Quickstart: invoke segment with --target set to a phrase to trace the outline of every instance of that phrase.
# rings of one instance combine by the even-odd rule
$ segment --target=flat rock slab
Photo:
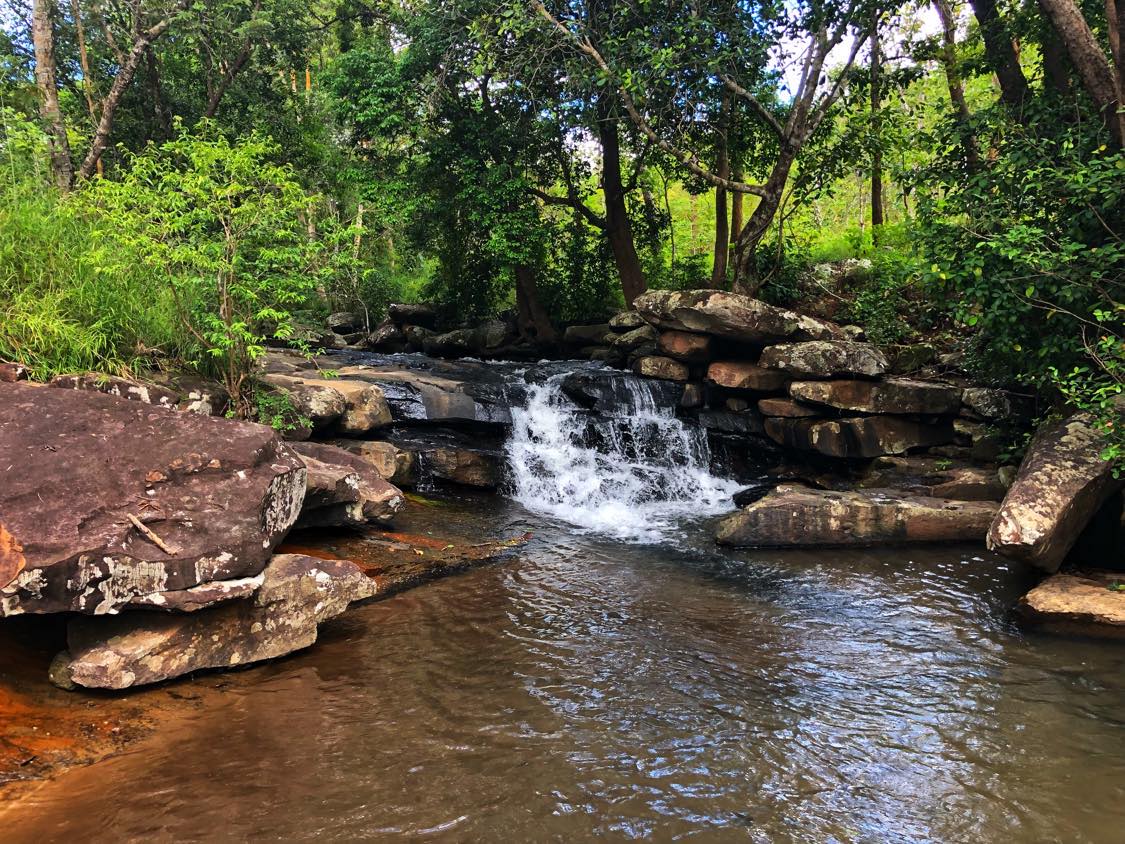
[[[907,379],[890,379],[885,381],[847,380],[821,381],[796,381],[789,385],[789,396],[800,401],[858,413],[893,414],[956,415],[961,408],[961,391],[953,386],[940,383]]]
[[[1125,479],[1113,478],[1113,465],[1100,457],[1105,442],[1088,414],[1077,414],[1064,421],[1043,428],[1035,437],[988,533],[988,548],[1007,557],[1027,562],[1048,573],[1057,571],[1083,530],[1106,501],[1125,485]]]
[[[871,344],[847,341],[811,341],[802,343],[782,344],[768,347],[762,352],[759,363],[763,367],[781,370],[797,378],[829,378],[851,376],[874,378],[884,375],[889,366],[884,354]]]
[[[891,490],[870,490],[846,492],[818,490],[796,485],[783,485],[759,500],[721,520],[716,531],[716,541],[722,545],[742,547],[800,547],[845,546],[932,542],[982,541],[996,509],[993,502],[959,502],[911,495]]]
[[[875,416],[828,420],[778,417],[766,418],[764,425],[765,434],[780,445],[840,458],[867,458],[906,453],[912,449],[939,445],[954,441],[954,431],[951,421],[931,424],[900,417],[886,416]]]
[[[46,389],[15,382],[0,385],[0,597],[0,615],[73,611],[100,616],[153,593],[177,592],[209,582],[259,575],[277,544],[297,519],[305,492],[306,470],[298,457],[269,428],[256,424],[186,413],[81,390]],[[130,516],[143,523],[160,542],[136,527]]]
[[[1020,599],[1018,610],[1031,623],[1043,626],[1055,632],[1116,638],[1125,637],[1125,592],[1116,587],[1122,580],[1122,575],[1093,572],[1055,573]]]
[[[640,376],[675,382],[686,382],[690,376],[690,370],[684,363],[671,358],[652,355],[638,357],[633,363],[633,371]]]
[[[109,618],[76,617],[69,623],[67,650],[57,657],[51,669],[52,682],[67,687],[122,689],[159,682],[204,669],[227,668],[275,658],[312,645],[316,641],[318,624],[345,611],[350,603],[376,595],[377,585],[349,561],[327,561],[301,555],[275,555],[263,572],[262,584],[252,598],[227,602],[189,614],[164,614],[136,611]]]
[[[848,339],[843,329],[833,323],[798,314],[743,295],[713,290],[694,290],[680,291],[659,290],[645,292],[634,301],[634,307],[649,323],[661,328],[707,334],[753,344],[763,345],[791,339],[797,340]]]
[[[786,373],[773,369],[768,369],[752,363],[740,361],[714,361],[707,369],[707,380],[715,385],[730,389],[758,392],[783,392],[791,379]]]

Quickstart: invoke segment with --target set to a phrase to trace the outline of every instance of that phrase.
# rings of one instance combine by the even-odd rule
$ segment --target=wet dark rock
[[[51,669],[52,681],[64,687],[122,689],[159,682],[204,669],[228,668],[280,657],[315,644],[319,624],[344,612],[351,603],[375,596],[378,587],[352,563],[283,553],[272,558],[261,574],[261,584],[251,598],[227,601],[189,614],[128,611],[114,617],[92,618],[75,617],[68,626],[67,650],[57,657]]]
[[[643,294],[635,300],[634,307],[649,323],[661,328],[707,334],[753,344],[767,344],[791,340],[848,339],[842,329],[833,323],[795,313],[746,296],[714,290],[695,290],[683,291],[655,290]]]
[[[865,343],[842,341],[810,341],[802,343],[781,344],[768,347],[761,354],[759,365],[766,368],[780,370],[796,378],[830,378],[852,376],[876,378],[886,373],[888,368],[887,359],[875,346]]]
[[[365,326],[365,321],[360,314],[348,312],[336,312],[328,316],[325,323],[326,327],[331,331],[339,335],[347,335],[363,330]]]
[[[38,388],[20,383],[0,385],[0,567],[0,615],[70,611],[93,614],[111,613],[141,596],[185,589],[212,581],[258,575],[276,545],[297,519],[305,492],[306,472],[299,458],[268,428],[255,424],[180,412],[92,392]],[[130,515],[146,526],[165,546],[134,526]]]
[[[419,326],[429,329],[435,329],[437,320],[437,313],[433,306],[423,303],[393,303],[388,306],[388,316],[395,324]]]
[[[599,346],[610,345],[615,335],[610,325],[606,323],[591,325],[572,325],[565,329],[563,339],[565,344],[575,347],[589,346],[594,345]]]
[[[577,371],[568,374],[561,380],[560,388],[564,394],[579,406],[601,415],[626,415],[635,413],[640,410],[639,399],[653,402],[659,407],[675,408],[680,401],[684,387],[673,382],[657,380],[640,382],[636,376],[620,373],[597,371]]]
[[[697,416],[698,422],[703,428],[730,434],[749,435],[759,435],[765,432],[762,416],[754,409],[737,412],[726,410],[700,410]]]
[[[703,406],[705,399],[705,389],[703,385],[697,382],[690,382],[683,385],[683,392],[680,402],[680,407],[687,409],[697,408]]]
[[[822,405],[853,412],[887,414],[955,415],[961,406],[960,390],[950,385],[936,382],[902,379],[890,379],[883,381],[849,380],[823,381],[797,381],[788,386],[791,398],[811,404]]]
[[[717,526],[716,541],[723,545],[743,547],[807,547],[890,544],[924,542],[981,541],[997,508],[993,502],[958,502],[910,495],[892,490],[868,490],[847,492],[810,489],[802,486],[784,485],[738,512],[726,517]]]
[[[773,491],[777,485],[777,482],[773,480],[760,480],[743,488],[734,494],[732,498],[733,503],[740,508],[748,506],[760,500]]]
[[[1100,458],[1105,441],[1088,414],[1077,414],[1064,421],[1046,426],[1037,433],[1004,500],[988,535],[988,548],[1010,558],[1027,562],[1049,573],[1057,571],[1084,529],[1106,501],[1125,486],[1125,478],[1113,478],[1113,463]]]
[[[434,332],[430,329],[419,325],[405,325],[402,330],[408,347],[411,351],[419,352],[423,350],[427,341],[430,337],[434,336]]]

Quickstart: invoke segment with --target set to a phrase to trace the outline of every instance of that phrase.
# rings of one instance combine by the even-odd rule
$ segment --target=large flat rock
[[[725,517],[717,527],[716,540],[719,544],[742,547],[802,547],[868,545],[931,542],[982,541],[996,509],[993,502],[959,502],[912,495],[893,490],[869,490],[846,492],[817,490],[795,485],[783,485],[738,512]]]
[[[800,401],[858,413],[895,414],[956,415],[961,407],[961,390],[955,387],[940,383],[907,379],[892,379],[877,381],[848,379],[828,381],[796,381],[789,385],[789,396]]]
[[[888,369],[888,363],[884,355],[873,344],[847,341],[809,341],[802,343],[781,344],[768,347],[762,352],[759,363],[763,367],[784,371],[795,378],[833,378],[851,376],[874,378],[884,375]]]
[[[833,323],[798,314],[743,295],[714,290],[689,290],[685,291],[653,290],[641,295],[633,303],[636,310],[651,324],[661,328],[707,334],[753,344],[765,345],[790,339],[801,340],[848,339],[842,329]]]
[[[765,433],[779,445],[840,458],[865,458],[902,454],[917,448],[934,446],[952,442],[954,438],[953,426],[949,420],[939,423],[926,423],[906,418],[890,416],[873,416],[829,420],[777,417],[767,418],[764,425]]]
[[[1106,501],[1125,485],[1125,478],[1113,478],[1113,465],[1100,457],[1105,442],[1088,414],[1077,414],[1064,421],[1045,427],[1036,435],[988,533],[988,548],[1008,557],[1027,562],[1049,573],[1057,571],[1087,525]]]
[[[1018,606],[1020,613],[1031,623],[1045,627],[1055,632],[1116,638],[1125,637],[1125,592],[1117,587],[1123,577],[1119,574],[1094,572],[1056,573],[1021,598]]]
[[[89,614],[112,613],[132,602],[217,581],[253,577],[262,571],[273,549],[297,519],[305,492],[306,471],[300,459],[267,426],[185,413],[94,392],[43,388],[16,383],[0,385],[0,600],[0,615],[70,611]],[[161,542],[157,542],[135,526],[130,516],[143,523]]]
[[[319,559],[294,553],[274,556],[262,574],[261,584],[252,597],[232,600],[188,614],[132,611],[109,618],[75,617],[68,625],[67,650],[56,658],[51,670],[52,680],[60,685],[91,688],[122,689],[164,681],[195,671],[238,666],[283,656],[316,643],[318,624],[345,611],[350,603],[376,595],[377,585],[352,562]]]

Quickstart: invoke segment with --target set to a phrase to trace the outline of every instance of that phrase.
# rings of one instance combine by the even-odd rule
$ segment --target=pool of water
[[[1125,650],[1114,644],[1027,635],[1012,622],[1009,609],[1033,578],[976,548],[736,553],[714,549],[700,526],[675,532],[660,544],[626,543],[581,534],[501,498],[478,498],[409,510],[404,530],[452,530],[467,538],[532,531],[536,536],[517,556],[363,607],[324,628],[318,646],[282,661],[226,675],[206,675],[145,694],[203,694],[206,703],[170,720],[126,753],[58,776],[0,810],[4,840],[363,840],[398,837],[438,840],[586,840],[594,837],[766,841],[1118,841],[1125,826]]]

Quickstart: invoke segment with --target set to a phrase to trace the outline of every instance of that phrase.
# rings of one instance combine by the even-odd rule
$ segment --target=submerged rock
[[[992,502],[958,502],[912,495],[892,490],[870,490],[847,492],[817,490],[795,485],[784,485],[736,513],[724,518],[717,527],[716,540],[721,545],[745,547],[804,547],[962,541],[981,541],[997,508]]]
[[[1031,623],[1043,626],[1054,632],[1116,638],[1125,637],[1125,592],[1119,587],[1121,574],[1091,573],[1054,574],[1021,598],[1018,607],[1021,614]]]
[[[661,328],[708,334],[754,344],[769,344],[791,339],[803,340],[820,339],[848,339],[842,329],[833,323],[798,314],[743,295],[714,290],[690,290],[686,291],[656,290],[644,293],[634,301],[634,307],[648,322]]]
[[[45,389],[19,383],[0,385],[0,557],[0,615],[72,611],[91,614],[112,613],[135,600],[155,593],[176,592],[213,581],[251,577],[260,573],[275,546],[296,521],[305,494],[306,470],[300,459],[269,428],[251,423],[189,414],[92,392]]]
[[[1049,573],[1057,571],[1085,528],[1106,501],[1125,486],[1125,478],[1113,478],[1113,464],[1100,457],[1105,441],[1094,426],[1091,415],[1081,413],[1043,429],[1036,435],[988,533],[988,548],[1010,558],[1025,561]]]
[[[768,347],[762,352],[759,363],[762,367],[781,370],[797,378],[829,378],[847,376],[879,377],[886,373],[888,368],[887,360],[875,346],[867,343],[839,341],[810,341],[805,343],[782,344]]]
[[[189,614],[132,611],[110,618],[73,618],[68,625],[67,650],[58,656],[50,669],[53,683],[66,687],[122,689],[169,680],[191,672],[214,668],[228,668],[283,656],[316,643],[318,624],[343,612],[353,602],[375,596],[378,587],[352,562],[324,560],[296,554],[275,555],[262,573],[261,584],[252,597],[227,601]]]

